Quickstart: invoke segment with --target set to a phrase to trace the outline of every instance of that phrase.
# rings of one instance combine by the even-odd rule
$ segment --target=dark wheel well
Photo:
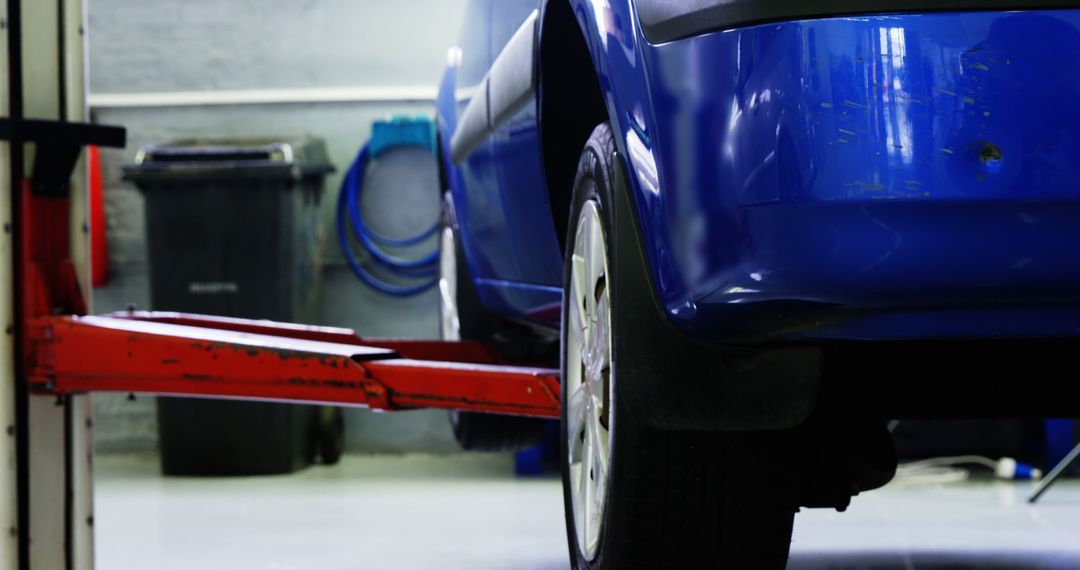
[[[545,176],[549,193],[549,200],[560,246],[564,252],[574,181],[581,152],[595,127],[608,120],[607,111],[587,42],[569,0],[549,0],[543,11],[540,32],[538,110],[539,134]]]

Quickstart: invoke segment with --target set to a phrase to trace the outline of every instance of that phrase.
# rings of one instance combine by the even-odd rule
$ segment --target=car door
[[[496,126],[477,147],[458,163],[460,187],[454,197],[462,244],[482,303],[489,309],[507,316],[557,327],[561,289],[562,259],[548,201],[539,148],[535,96],[514,114]],[[484,86],[477,72],[479,62],[486,61],[485,73],[520,27],[538,7],[537,0],[475,0],[469,8],[470,19],[486,9],[489,13],[486,49],[477,43],[480,33],[468,22],[461,42],[462,60],[457,79],[459,117],[478,89],[495,89],[499,86]]]

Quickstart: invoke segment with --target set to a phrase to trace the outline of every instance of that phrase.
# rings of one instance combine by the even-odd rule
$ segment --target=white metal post
[[[73,396],[69,399],[70,415],[70,478],[69,487],[73,493],[70,520],[71,528],[72,570],[89,570],[93,568],[93,468],[92,395]],[[63,15],[62,32],[65,38],[64,83],[67,121],[89,122],[86,100],[88,89],[86,0],[63,0]],[[86,155],[84,151],[72,175],[71,198],[71,259],[75,266],[88,308],[92,314],[92,289],[90,247],[89,184]]]
[[[29,561],[31,570],[89,570],[93,566],[92,533],[92,451],[88,397],[74,397],[64,401],[33,395],[28,400],[29,512]],[[21,36],[23,103],[24,116],[28,118],[81,122],[86,120],[86,106],[84,12],[82,0],[22,0],[21,5]],[[85,292],[89,290],[86,162],[81,160],[73,175],[71,190],[71,257]],[[33,147],[27,144],[27,170],[32,159]]]
[[[14,275],[14,248],[12,230],[12,207],[10,181],[12,176],[10,147],[6,141],[0,141],[0,188],[8,191],[0,191],[0,226],[4,227],[0,234],[0,272],[6,274],[0,276],[0,328],[4,329],[0,342],[0,429],[0,568],[15,568],[18,560],[17,468],[15,398]],[[8,80],[8,20],[7,5],[4,1],[0,6],[0,21],[5,22],[0,28],[0,65],[3,71],[0,75],[0,115],[10,117],[10,96]]]
[[[66,466],[65,408],[53,399],[30,395],[28,399],[28,422],[29,552],[30,570],[45,569],[63,569],[67,567],[66,522]],[[60,116],[59,56],[61,52],[58,20],[60,16],[59,1],[22,1],[20,20],[23,98],[23,111],[26,118],[58,120]],[[35,145],[27,144],[24,168],[30,173]]]

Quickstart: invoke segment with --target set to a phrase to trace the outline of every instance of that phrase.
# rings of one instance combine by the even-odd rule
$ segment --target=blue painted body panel
[[[588,40],[622,156],[626,157],[637,215],[658,298],[673,324],[702,337],[844,338],[863,339],[1076,336],[1080,329],[1080,159],[1080,42],[1080,11],[980,12],[834,18],[769,24],[706,34],[657,46],[644,41],[628,0],[572,0]],[[562,280],[554,232],[511,232],[540,217],[543,190],[535,139],[535,111],[527,111],[515,128],[526,134],[509,147],[496,138],[461,165],[454,200],[469,205],[471,265],[479,278],[554,287]],[[536,309],[539,301],[504,295],[488,305],[518,317]],[[499,164],[513,164],[509,173],[537,173],[536,177],[499,176]],[[455,111],[440,97],[440,117]]]
[[[528,105],[513,117],[461,164],[455,166],[449,158],[450,139],[459,114],[485,71],[519,25],[537,6],[536,0],[475,0],[470,7],[471,12],[489,14],[489,21],[467,22],[462,44],[462,66],[468,76],[458,80],[456,68],[448,68],[441,85],[437,103],[440,135],[464,251],[481,301],[488,309],[506,316],[553,328],[558,327],[559,319],[548,308],[561,302],[562,260],[548,198],[539,149],[535,102]],[[479,45],[468,51],[468,45],[481,38],[487,49]]]

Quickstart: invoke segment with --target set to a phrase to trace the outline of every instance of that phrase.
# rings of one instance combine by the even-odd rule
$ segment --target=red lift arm
[[[211,397],[324,403],[370,407],[379,410],[441,408],[554,418],[559,416],[559,386],[557,370],[504,365],[483,343],[397,340],[365,340],[346,329],[174,313],[125,312],[102,317],[56,316],[35,318],[30,324],[31,386],[36,390],[59,394],[100,391],[195,395]]]
[[[173,313],[120,313],[103,317],[84,316],[86,305],[70,255],[70,176],[82,146],[89,144],[123,147],[126,133],[121,128],[48,121],[0,118],[0,140],[37,143],[32,177],[23,179],[16,195],[19,245],[15,267],[18,304],[19,375],[28,379],[32,391],[59,395],[97,391],[139,392],[229,398],[311,402],[364,406],[382,410],[434,407],[542,417],[559,417],[559,394],[557,370],[508,366],[486,347],[478,343],[398,340],[364,341],[351,330]]]

